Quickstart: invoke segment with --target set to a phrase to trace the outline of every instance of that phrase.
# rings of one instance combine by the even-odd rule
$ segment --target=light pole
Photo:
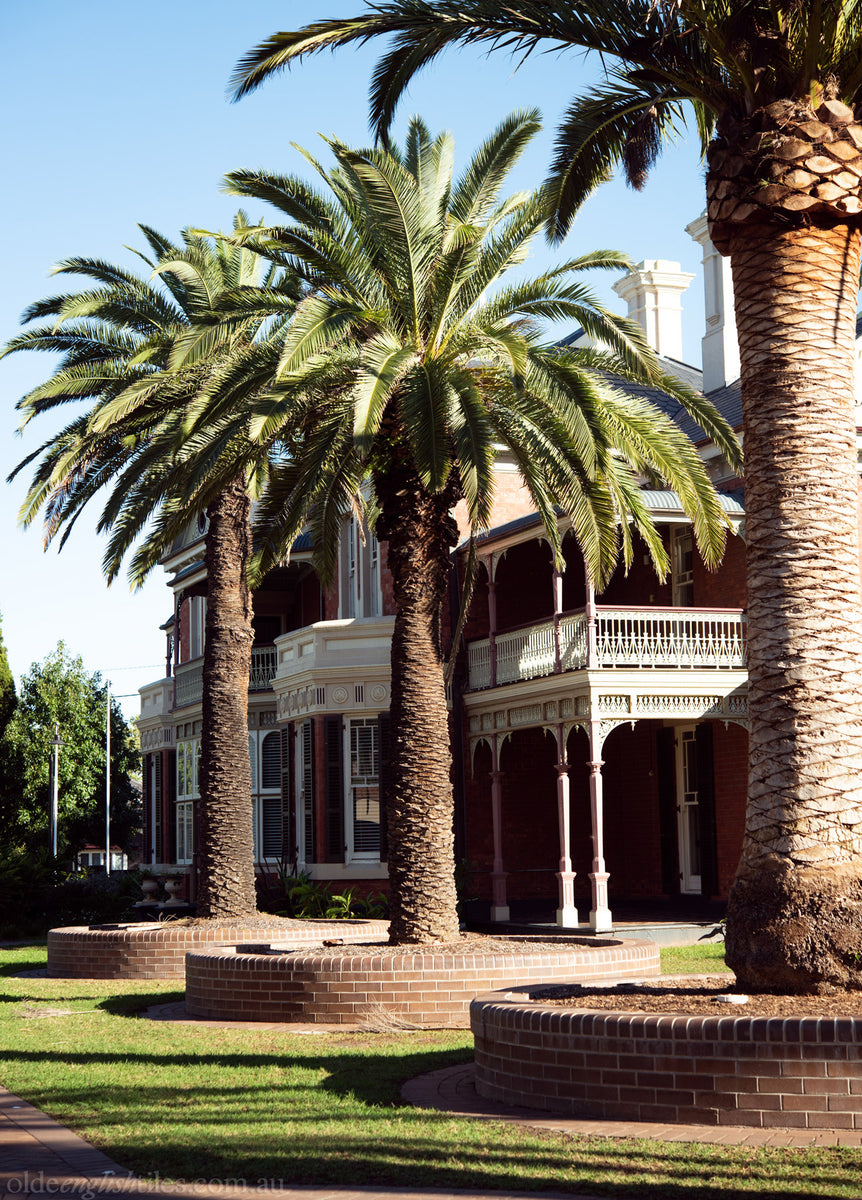
[[[106,688],[106,777],[105,800],[106,849],[105,858],[105,873],[110,876],[111,870],[111,846],[110,807],[111,785],[110,779],[111,771],[111,700],[110,681],[107,681]]]
[[[64,744],[60,738],[59,731],[59,725],[55,723],[54,730],[54,735],[50,743],[53,747],[52,794],[51,801],[50,832],[52,855],[56,860],[58,849],[58,803],[59,783],[58,778],[59,756],[59,748]]]

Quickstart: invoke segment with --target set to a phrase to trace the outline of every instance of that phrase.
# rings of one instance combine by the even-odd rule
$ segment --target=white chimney
[[[642,326],[652,347],[660,356],[683,361],[682,349],[681,296],[689,286],[695,275],[682,272],[680,263],[661,260],[645,260],[637,265],[631,272],[613,285],[615,291],[628,305],[628,315]]]
[[[707,217],[704,213],[685,228],[686,232],[702,247],[706,330],[702,342],[703,391],[707,393],[737,380],[740,373],[740,362],[736,328],[730,260],[720,255],[709,238]]]

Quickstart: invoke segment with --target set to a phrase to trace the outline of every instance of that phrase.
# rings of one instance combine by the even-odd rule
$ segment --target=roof
[[[476,542],[479,546],[492,541],[502,540],[542,524],[542,518],[538,512],[532,512],[523,516],[492,528],[477,535]],[[677,493],[671,490],[645,489],[640,490],[650,510],[657,515],[663,513],[683,513],[684,509]],[[719,501],[724,512],[733,517],[743,518],[745,514],[743,488],[728,492],[718,492]],[[460,545],[466,544],[466,538]]]

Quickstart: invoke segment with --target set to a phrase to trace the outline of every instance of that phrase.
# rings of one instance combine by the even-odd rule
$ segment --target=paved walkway
[[[264,1200],[273,1189],[229,1185],[214,1181],[203,1184],[173,1185],[150,1179],[137,1179],[107,1156],[27,1102],[0,1088],[0,1200],[72,1196],[82,1200],[117,1200],[125,1195],[147,1200]],[[516,1123],[541,1130],[568,1134],[731,1145],[789,1147],[862,1146],[862,1131],[832,1131],[763,1130],[573,1119],[495,1104],[477,1096],[473,1081],[473,1066],[469,1064],[433,1072],[406,1083],[401,1094],[411,1104],[461,1116]],[[298,1187],[278,1189],[279,1197],[301,1200],[380,1200],[401,1196],[416,1200],[570,1200],[570,1193],[546,1192],[481,1192],[391,1188]],[[187,1021],[182,1004],[160,1006],[148,1014],[159,1020]],[[292,1027],[290,1033],[320,1034],[326,1031],[320,1026]],[[206,1022],[237,1027],[240,1023]],[[259,1030],[259,1023],[242,1023]],[[579,1200],[598,1200],[583,1194]]]

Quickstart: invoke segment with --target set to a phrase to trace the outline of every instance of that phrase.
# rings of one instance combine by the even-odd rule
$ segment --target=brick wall
[[[745,544],[740,536],[728,536],[724,557],[718,569],[713,572],[707,570],[698,554],[694,555],[694,603],[696,607],[713,608],[745,608],[747,603],[746,578],[746,559]]]
[[[739,862],[745,825],[747,790],[748,735],[746,730],[732,723],[726,727],[716,720],[712,725],[717,839],[716,846],[718,874],[718,896],[726,899]]]
[[[48,931],[48,977],[112,979],[183,979],[185,971],[185,955],[191,950],[205,946],[214,947],[268,939],[285,939],[286,922],[275,922],[252,930],[227,924],[220,926],[184,926],[179,924],[120,927],[116,929],[73,927]],[[297,921],[289,926],[289,937],[300,944],[321,944],[325,938],[338,937],[346,941],[366,941],[376,936],[386,937],[389,923],[381,921],[322,922]]]
[[[600,942],[596,939],[579,939],[540,949],[514,943],[510,951],[445,953],[430,948],[384,951],[371,947],[327,955],[308,953],[265,954],[243,949],[219,949],[189,953],[186,968],[186,1010],[189,1015],[207,1019],[362,1024],[386,1014],[420,1026],[466,1028],[471,998],[491,987],[505,987],[524,982],[612,979],[625,980],[656,976],[659,971],[659,950],[654,943],[629,940]]]
[[[499,1102],[582,1117],[673,1123],[812,1129],[862,1129],[862,1019],[737,1017],[733,1016],[701,1017],[581,1010],[527,1002],[528,988],[518,987],[509,999],[497,993],[479,996],[471,1005],[471,1024],[475,1040],[476,1090],[482,1096]]]

